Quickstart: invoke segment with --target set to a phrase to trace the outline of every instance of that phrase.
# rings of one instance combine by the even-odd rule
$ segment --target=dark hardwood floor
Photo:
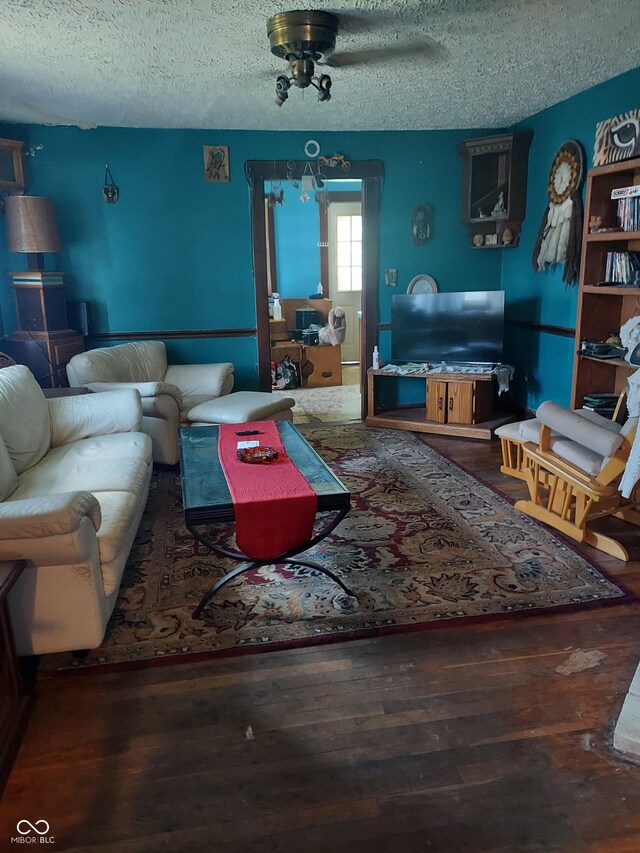
[[[176,851],[326,851],[330,852],[411,851],[640,851],[640,767],[621,759],[611,747],[612,728],[640,656],[640,605],[628,605],[503,621],[296,650],[113,674],[92,674],[40,679],[37,706],[0,808],[0,851],[18,848],[9,841],[19,820],[48,820],[56,843],[47,849],[109,853]],[[498,446],[431,436],[426,441],[510,496],[522,494],[522,485],[499,474]],[[584,553],[640,593],[640,561],[625,565],[585,548]],[[570,665],[577,650],[589,652],[584,670]]]

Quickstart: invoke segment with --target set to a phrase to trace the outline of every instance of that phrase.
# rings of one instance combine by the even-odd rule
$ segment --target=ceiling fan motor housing
[[[288,61],[303,60],[316,61],[334,52],[338,27],[338,18],[331,13],[318,11],[292,11],[276,14],[268,20],[267,29],[271,52],[275,55]]]

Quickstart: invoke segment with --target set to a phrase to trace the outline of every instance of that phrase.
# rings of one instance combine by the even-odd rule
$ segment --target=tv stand
[[[365,422],[372,426],[490,440],[498,427],[512,420],[511,416],[493,412],[493,375],[489,373],[430,372],[426,369],[421,372],[408,372],[369,368],[368,373],[368,414]],[[418,407],[402,407],[388,410],[380,409],[376,403],[375,388],[378,377],[393,377],[399,379],[417,379],[425,382],[426,404]]]

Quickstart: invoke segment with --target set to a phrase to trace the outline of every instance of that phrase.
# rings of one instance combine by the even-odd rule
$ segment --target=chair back
[[[167,368],[166,346],[160,340],[130,343],[90,350],[74,356],[67,365],[67,374],[72,387],[87,385],[96,382],[159,382],[164,380]]]

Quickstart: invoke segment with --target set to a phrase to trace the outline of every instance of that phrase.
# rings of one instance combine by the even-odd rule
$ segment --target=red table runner
[[[239,549],[251,559],[266,560],[274,558],[303,545],[311,540],[317,507],[317,498],[307,481],[287,455],[275,423],[270,421],[231,425],[221,424],[219,428],[218,449],[220,461],[234,504],[236,524],[236,542]],[[261,445],[277,448],[280,455],[276,461],[266,464],[242,463],[237,457],[238,441],[257,440]],[[260,434],[250,436],[238,436],[236,432],[258,429]]]

